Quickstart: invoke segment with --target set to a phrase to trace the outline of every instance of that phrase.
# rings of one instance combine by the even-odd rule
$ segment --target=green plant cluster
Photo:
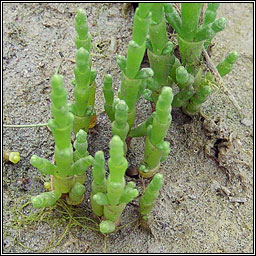
[[[207,50],[214,36],[225,28],[226,22],[225,18],[216,19],[219,3],[207,3],[207,7],[203,16],[203,20],[199,23],[202,10],[202,3],[181,3],[181,17],[179,14],[175,5],[168,3],[159,3],[153,4],[152,17],[153,21],[150,28],[147,51],[149,59],[150,65],[154,72],[153,80],[148,87],[147,96],[151,94],[151,101],[156,102],[162,87],[167,85],[171,87],[176,85],[180,91],[174,95],[172,107],[181,107],[183,112],[191,116],[197,114],[200,110],[202,105],[208,98],[218,83],[213,75],[207,69],[203,64],[203,57],[202,55],[203,49]],[[223,61],[216,66],[217,70],[222,77],[230,72],[239,56],[236,51],[231,51]],[[165,19],[169,23],[176,33],[180,58],[174,55],[174,44],[168,40]],[[160,28],[161,23],[165,24]],[[163,35],[160,38],[159,34]]]
[[[166,160],[171,150],[170,144],[165,138],[172,121],[171,111],[173,107],[181,107],[185,114],[192,115],[198,112],[211,93],[213,86],[216,82],[214,75],[205,69],[202,65],[202,54],[203,48],[207,49],[216,33],[225,28],[225,18],[216,19],[216,14],[219,4],[208,3],[203,20],[199,25],[199,20],[203,3],[181,3],[181,17],[171,3],[140,3],[134,14],[132,38],[128,46],[127,56],[117,56],[117,63],[121,71],[121,85],[116,97],[112,85],[112,77],[109,73],[104,78],[103,91],[105,100],[104,107],[106,113],[111,121],[113,137],[110,142],[110,156],[108,163],[109,174],[106,178],[105,159],[102,151],[97,151],[94,157],[88,153],[87,130],[95,124],[96,116],[94,108],[96,86],[95,82],[96,72],[92,67],[91,54],[91,36],[88,30],[87,19],[84,10],[79,9],[75,18],[75,26],[77,33],[75,40],[77,51],[74,72],[75,78],[72,82],[74,86],[74,102],[68,103],[68,96],[63,84],[63,77],[56,72],[51,79],[52,91],[51,95],[53,119],[49,120],[48,125],[52,132],[55,140],[54,161],[50,161],[34,155],[29,162],[43,174],[51,175],[51,191],[32,197],[33,206],[37,208],[53,206],[59,198],[65,196],[69,204],[80,204],[84,199],[86,173],[87,169],[92,166],[93,181],[91,185],[90,203],[94,214],[101,218],[100,231],[104,234],[113,232],[119,223],[121,215],[127,204],[140,195],[134,182],[125,183],[125,174],[128,164],[125,156],[129,148],[128,137],[145,137],[144,158],[138,168],[140,176],[144,178],[153,178],[139,199],[140,214],[143,220],[147,220],[163,184],[163,175],[159,173],[161,163]],[[153,105],[152,114],[141,123],[135,127],[136,105],[142,96]],[[237,52],[233,51],[215,67],[222,77],[230,72],[238,57]],[[178,45],[174,45],[168,38],[166,20],[177,33]],[[150,68],[140,68],[146,52],[149,60]],[[180,55],[180,59],[174,55],[174,49],[178,46]],[[179,88],[179,92],[173,96],[173,89],[174,84]],[[72,131],[76,138],[72,146],[71,139]]]

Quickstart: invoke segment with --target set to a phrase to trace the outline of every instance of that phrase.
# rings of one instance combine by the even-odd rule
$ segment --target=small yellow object
[[[15,164],[19,162],[20,160],[20,156],[19,152],[10,152],[9,155],[9,161],[10,161]]]
[[[51,183],[49,182],[44,182],[44,187],[46,190],[50,190],[51,188]]]

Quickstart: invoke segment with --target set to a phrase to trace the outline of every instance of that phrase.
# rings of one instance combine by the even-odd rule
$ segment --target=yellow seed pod
[[[51,190],[51,183],[49,182],[44,182],[44,188],[47,190]]]
[[[9,161],[15,164],[19,162],[20,160],[20,156],[19,152],[4,152],[4,156],[3,156],[5,161]]]

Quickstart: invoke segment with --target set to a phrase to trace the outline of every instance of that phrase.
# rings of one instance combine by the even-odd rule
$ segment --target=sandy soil
[[[192,119],[186,116],[178,109],[172,110],[173,120],[166,139],[171,142],[171,153],[162,166],[161,172],[164,176],[165,182],[153,211],[148,230],[141,229],[134,220],[138,219],[138,200],[128,204],[122,216],[121,227],[117,232],[106,237],[89,227],[94,227],[94,223],[84,217],[94,219],[88,201],[90,192],[91,174],[88,170],[86,198],[81,206],[67,207],[62,203],[52,209],[39,210],[33,209],[29,201],[30,196],[44,191],[43,182],[47,179],[28,163],[33,154],[46,158],[51,160],[54,149],[54,141],[51,133],[46,127],[28,128],[3,128],[3,150],[20,151],[21,161],[15,165],[8,163],[3,163],[3,253],[30,253],[34,252],[69,253],[247,253],[253,253],[253,61],[253,3],[220,4],[218,16],[227,18],[227,28],[215,37],[211,55],[215,65],[231,50],[237,50],[241,55],[233,71],[224,78],[225,86],[216,91],[202,108],[207,118],[198,115]],[[65,56],[60,72],[64,77],[65,85],[72,100],[72,85],[75,50],[73,39],[75,35],[74,16],[79,6],[87,11],[89,28],[93,38],[93,66],[98,72],[96,80],[97,85],[96,108],[98,115],[98,125],[89,132],[89,152],[94,155],[96,151],[103,150],[108,159],[108,144],[111,137],[111,129],[110,122],[103,110],[103,94],[102,89],[103,79],[106,73],[112,73],[116,92],[120,84],[120,72],[116,64],[116,56],[127,52],[128,42],[131,38],[133,9],[129,7],[125,18],[122,14],[123,4],[91,3],[67,4],[57,3],[3,3],[3,124],[31,124],[46,123],[51,116],[49,95],[51,90],[49,81],[60,61],[59,51]],[[143,158],[144,142],[142,138],[132,140],[128,158],[131,166],[136,166]],[[144,119],[150,112],[150,106],[142,100],[138,104],[138,121]],[[142,180],[127,177],[127,181],[134,180],[142,192]]]

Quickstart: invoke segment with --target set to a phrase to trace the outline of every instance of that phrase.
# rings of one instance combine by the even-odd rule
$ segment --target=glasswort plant
[[[52,91],[51,95],[52,105],[52,112],[54,119],[49,119],[48,124],[53,134],[55,142],[55,147],[54,156],[56,164],[51,163],[49,160],[33,155],[31,158],[30,163],[35,167],[43,174],[52,175],[52,181],[53,189],[52,191],[43,193],[37,196],[33,196],[31,200],[34,207],[37,208],[52,206],[60,198],[62,194],[66,194],[67,202],[70,204],[78,204],[82,202],[85,189],[83,184],[86,178],[85,173],[88,168],[92,163],[92,156],[89,155],[87,151],[87,135],[85,131],[81,130],[77,133],[77,137],[74,146],[76,150],[73,153],[73,148],[71,142],[71,134],[73,127],[74,116],[69,110],[67,102],[67,93],[64,87],[62,77],[56,73],[51,80]]]

